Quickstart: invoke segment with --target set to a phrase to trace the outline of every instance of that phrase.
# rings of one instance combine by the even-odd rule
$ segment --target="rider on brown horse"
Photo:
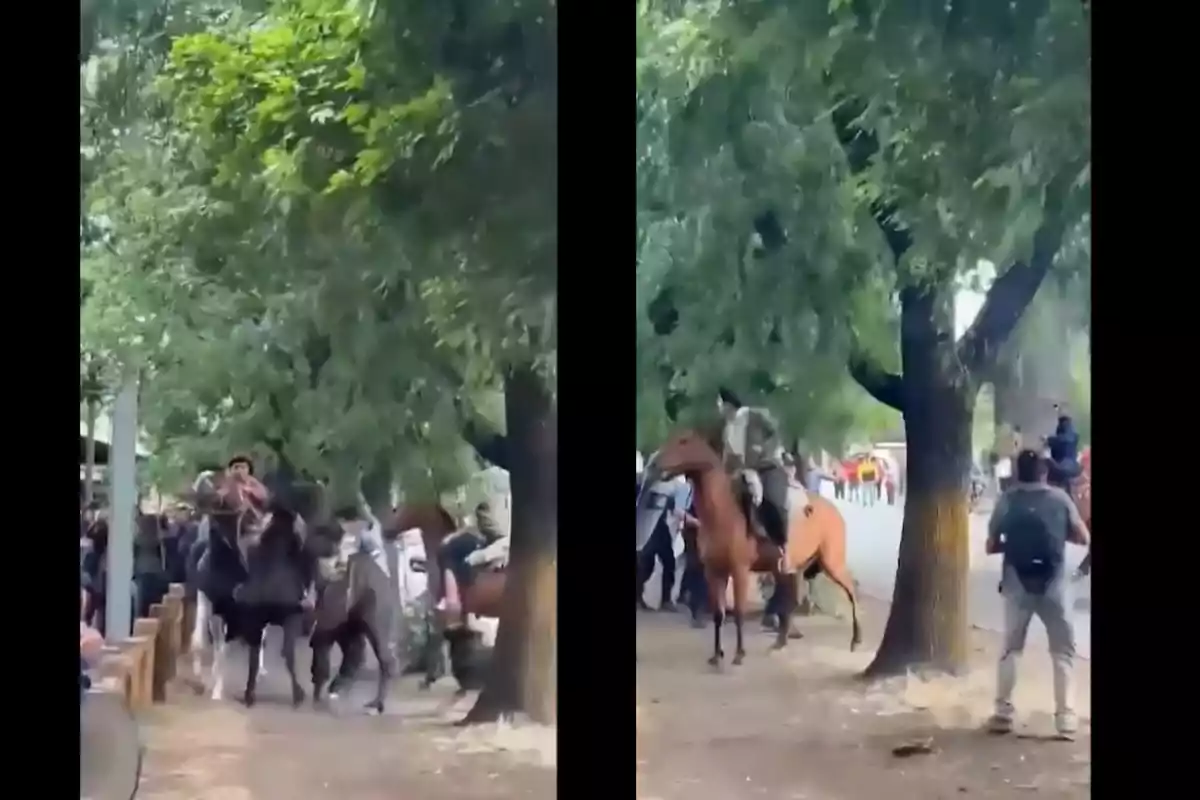
[[[475,530],[464,530],[447,537],[443,542],[437,555],[439,563],[442,567],[446,584],[445,607],[454,624],[465,622],[462,616],[464,611],[462,593],[471,586],[473,578],[471,556],[504,538],[504,534],[494,516],[490,504],[484,500],[475,507]]]
[[[792,486],[789,492],[789,480],[782,461],[783,454],[778,427],[767,409],[746,407],[731,391],[721,388],[719,392],[718,407],[724,419],[723,441],[727,468],[744,469],[755,473],[761,483],[761,502],[757,522],[763,533],[781,549],[781,564],[788,564],[787,544],[789,512],[789,493],[795,491],[806,515],[812,513],[806,492],[802,487]]]

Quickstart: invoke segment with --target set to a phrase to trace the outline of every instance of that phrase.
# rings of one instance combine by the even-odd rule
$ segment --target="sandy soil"
[[[930,800],[964,796],[996,800],[1021,797],[1082,798],[1090,795],[1090,664],[1078,664],[1078,706],[1084,723],[1077,743],[1049,741],[1052,727],[1048,656],[1032,646],[1022,665],[1018,735],[998,739],[979,730],[990,710],[996,642],[994,634],[975,631],[973,670],[960,681],[910,679],[866,687],[852,677],[871,659],[871,652],[849,653],[849,623],[826,617],[801,618],[797,623],[806,636],[781,652],[769,652],[771,637],[751,621],[746,664],[716,672],[706,664],[712,632],[692,630],[682,614],[637,614],[636,718],[638,743],[637,780],[639,800],[879,800]],[[532,726],[459,729],[450,725],[469,706],[471,698],[452,706],[449,684],[419,694],[412,677],[399,682],[387,715],[373,719],[359,712],[371,686],[361,683],[335,713],[290,709],[282,666],[274,662],[260,689],[260,705],[248,712],[231,701],[215,703],[181,688],[169,705],[152,710],[142,722],[147,753],[140,796],[143,800],[366,800],[486,800],[508,798],[547,800],[556,796],[556,731]],[[884,603],[866,600],[864,611],[867,644],[877,643],[887,611]],[[929,743],[933,752],[898,758],[893,749],[914,742]],[[731,652],[733,630],[725,638]]]
[[[391,800],[403,797],[425,800],[489,800],[503,798],[547,800],[556,796],[556,732],[552,729],[533,726],[486,726],[464,729],[451,726],[470,707],[473,697],[453,704],[452,687],[444,681],[427,693],[417,693],[415,677],[398,681],[386,716],[369,718],[361,710],[371,687],[362,681],[334,712],[290,708],[283,665],[269,664],[270,673],[260,685],[260,703],[249,712],[231,700],[217,703],[181,687],[169,704],[151,711],[142,723],[147,751],[139,800]]]
[[[961,680],[908,678],[866,687],[852,677],[869,662],[872,652],[849,653],[849,623],[826,617],[801,618],[797,624],[806,637],[780,652],[769,652],[771,637],[752,622],[746,664],[716,672],[705,663],[711,647],[711,630],[691,630],[682,614],[642,613],[638,615],[638,795],[641,800],[724,800],[759,797],[783,800],[933,800],[952,797],[1000,798],[1082,798],[1090,796],[1090,663],[1078,662],[1078,707],[1084,723],[1075,743],[1054,741],[1048,654],[1031,647],[1024,658],[1017,696],[1019,723],[1017,735],[996,738],[980,730],[992,707],[996,635],[974,630],[972,671]],[[865,601],[866,643],[877,644],[886,618],[887,604]],[[911,743],[929,744],[933,752],[902,757],[893,754],[894,748]],[[725,636],[727,654],[732,652],[732,627]]]

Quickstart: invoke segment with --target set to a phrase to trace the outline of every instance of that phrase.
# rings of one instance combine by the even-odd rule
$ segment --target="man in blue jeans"
[[[1078,724],[1072,702],[1075,638],[1067,593],[1068,580],[1065,571],[1065,549],[1068,542],[1086,547],[1091,537],[1073,501],[1063,490],[1046,484],[1047,465],[1037,452],[1023,449],[1016,458],[1014,485],[999,499],[990,519],[986,553],[1003,555],[1001,590],[1005,611],[1004,649],[999,662],[995,711],[988,725],[995,734],[1012,732],[1014,709],[1012,699],[1017,677],[1017,664],[1022,653],[1031,619],[1037,615],[1046,627],[1052,661],[1056,728],[1061,738],[1074,738]]]

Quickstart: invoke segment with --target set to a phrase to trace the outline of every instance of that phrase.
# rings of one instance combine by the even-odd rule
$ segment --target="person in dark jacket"
[[[1071,482],[1081,474],[1079,459],[1079,436],[1075,429],[1070,415],[1062,414],[1058,419],[1055,433],[1046,440],[1049,451],[1049,472],[1047,478],[1048,483],[1071,493]]]

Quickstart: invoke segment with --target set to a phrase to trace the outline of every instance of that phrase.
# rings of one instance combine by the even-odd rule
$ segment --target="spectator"
[[[1075,652],[1075,638],[1066,595],[1065,548],[1066,542],[1087,546],[1090,535],[1072,500],[1060,489],[1046,484],[1046,466],[1036,451],[1021,450],[1016,459],[1015,485],[998,500],[990,521],[986,548],[987,554],[1003,554],[1001,590],[1005,608],[1005,643],[998,667],[995,712],[988,724],[993,733],[1011,733],[1014,713],[1012,699],[1017,677],[1017,664],[1025,644],[1032,616],[1040,617],[1047,631],[1052,662],[1056,727],[1061,738],[1074,738],[1077,723],[1072,701],[1072,674]]]

